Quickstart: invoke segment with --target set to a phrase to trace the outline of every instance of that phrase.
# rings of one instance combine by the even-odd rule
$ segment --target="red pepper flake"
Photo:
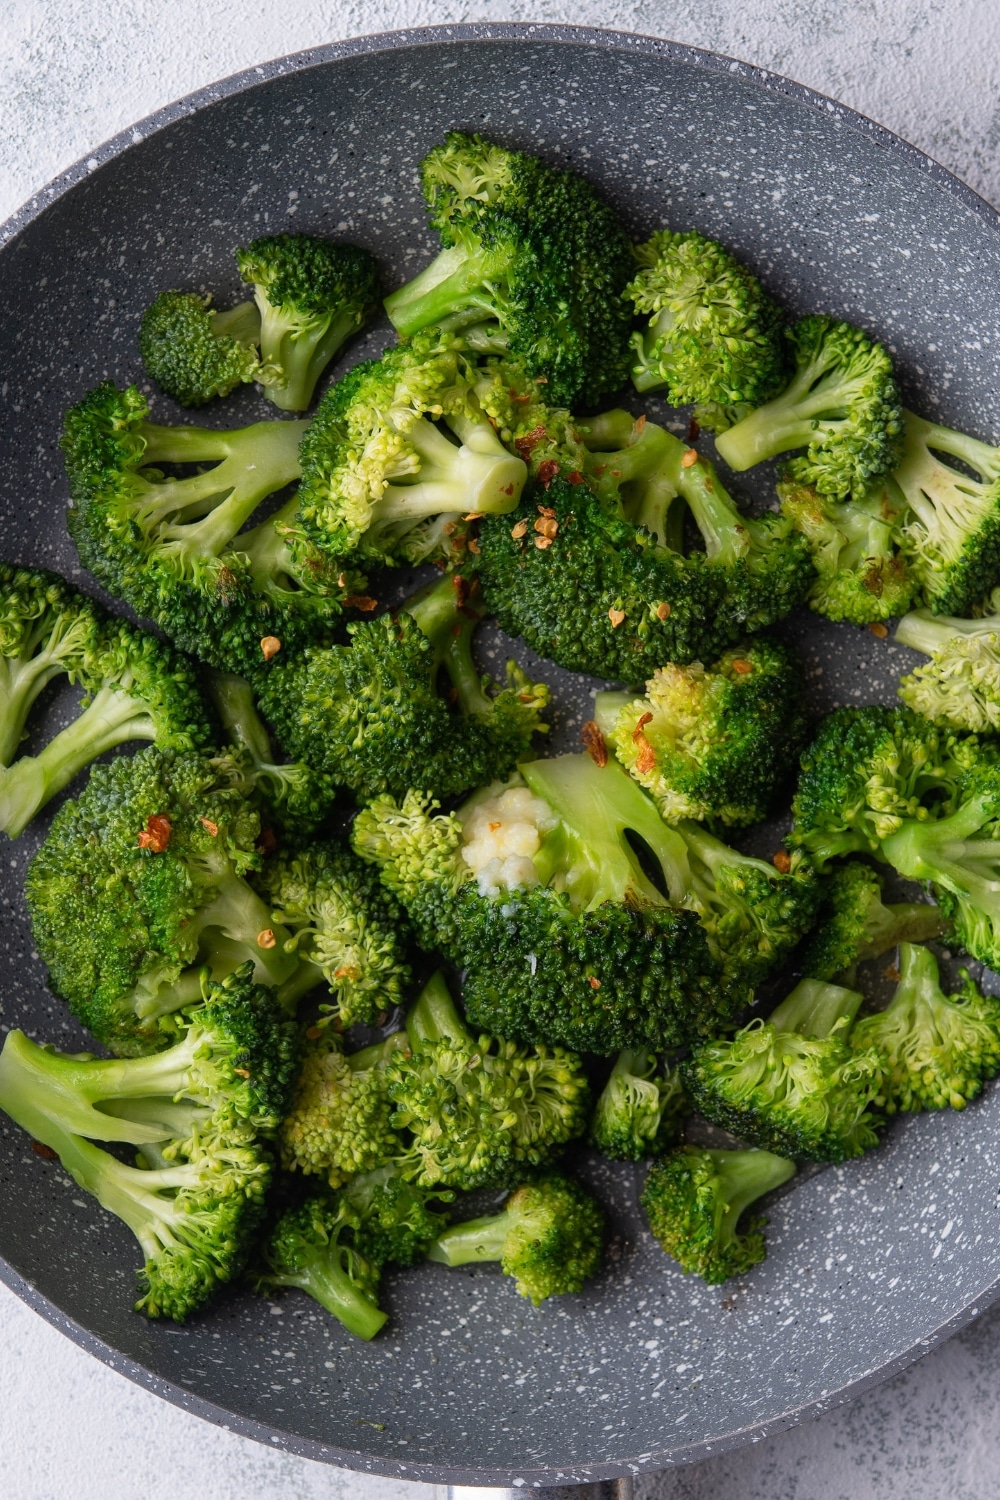
[[[381,1011],[377,1017],[375,1023],[377,1027],[383,1027],[387,1024],[388,1018],[388,1011]]]
[[[31,1148],[34,1153],[43,1160],[50,1161],[58,1159],[58,1154],[54,1149],[39,1141],[33,1140],[31,1143]]]
[[[634,424],[633,433],[637,438],[644,431],[647,421],[646,415],[642,413],[636,420]]]
[[[501,488],[501,493],[512,496],[514,492],[514,486],[512,482],[506,486]],[[477,513],[474,518],[478,518],[486,513]]]
[[[452,586],[455,598],[456,607],[460,609],[464,608],[468,600],[470,589],[468,581],[460,574],[452,574]]]
[[[891,965],[883,970],[883,974],[886,979],[898,983],[901,979],[901,972],[895,965]]]
[[[656,605],[656,616],[661,621],[665,621],[671,615],[671,606],[669,602],[661,601]]]
[[[534,449],[546,436],[546,431],[544,425],[538,425],[528,433],[515,439],[514,446],[519,455],[526,463]]]
[[[164,815],[151,815],[147,820],[146,829],[138,834],[138,848],[146,849],[155,854],[163,853],[168,848],[172,832],[170,820]]]
[[[534,529],[540,536],[548,538],[550,542],[557,536],[559,525],[552,512],[541,514],[534,522]]]
[[[683,468],[688,468],[694,465],[698,460],[699,455],[695,448],[689,447],[682,456],[680,461]]]
[[[779,851],[772,857],[772,863],[779,873],[784,874],[790,873],[791,867],[791,859],[787,852],[783,851]]]
[[[278,842],[275,834],[272,828],[268,827],[262,829],[257,842],[257,846],[263,854],[269,855],[275,852],[278,846]]]
[[[887,627],[882,622],[874,622],[869,624],[869,630],[874,636],[880,639],[884,639],[888,637],[889,632]]]
[[[647,711],[641,715],[633,732],[632,737],[634,743],[638,743],[646,738],[643,731],[646,724],[652,721],[653,714]]]
[[[323,1034],[323,1029],[315,1025],[308,1027],[304,1034],[308,1040],[318,1040]]]
[[[577,470],[571,470],[565,477],[568,484],[575,486],[584,483],[584,476]]]
[[[553,480],[559,474],[559,467],[558,462],[552,459],[548,459],[543,461],[538,467],[537,474],[538,481],[546,490]]]
[[[513,539],[518,540],[522,539],[526,534],[528,530],[528,520],[522,519],[512,528],[510,534]]]
[[[552,543],[552,538],[544,535],[539,535],[534,537],[534,544],[538,550],[545,550],[551,547]]]
[[[469,522],[483,518],[486,513],[481,511],[474,511],[466,514],[463,518],[464,521]],[[512,486],[505,492],[508,493],[512,492]]]
[[[518,393],[514,388],[510,388],[509,394],[514,403],[522,405],[529,404],[532,399],[530,395]]]
[[[478,539],[470,537],[467,541],[467,550],[475,555],[479,555],[481,551],[481,545]]]
[[[237,1075],[249,1080],[252,1076],[249,1069],[234,1067],[233,1072]]]
[[[591,988],[595,991],[601,989],[601,981],[595,976],[589,976],[588,981]]]
[[[265,950],[271,950],[275,948],[277,944],[277,939],[274,932],[271,928],[267,928],[259,932],[256,939],[258,947]]]
[[[600,768],[604,768],[608,761],[608,748],[603,734],[597,723],[592,720],[584,723],[581,728],[580,737],[586,751],[594,762]]]
[[[608,616],[613,628],[617,629],[623,622],[625,618],[625,611],[613,607],[608,610]]]
[[[355,982],[360,976],[360,970],[355,966],[347,965],[343,965],[334,970],[334,979],[348,979]]]
[[[357,609],[362,612],[371,612],[378,606],[378,600],[370,596],[364,595],[345,595],[343,602],[345,607]]]
[[[342,572],[337,576],[337,583],[338,587],[342,588],[346,587],[347,579],[346,573]]]
[[[700,426],[692,415],[689,422],[687,434],[687,441],[689,445],[695,444],[700,436]]]
[[[654,749],[647,739],[643,736],[639,745],[639,750],[636,758],[635,769],[639,775],[647,775],[655,769],[656,762]]]
[[[737,674],[744,675],[748,675],[752,673],[753,669],[753,664],[745,659],[735,659],[732,664],[733,669]]]
[[[281,649],[281,642],[279,638],[270,635],[262,638],[260,642],[261,650],[265,661],[271,660]]]
[[[556,511],[550,507],[539,505],[536,508],[541,516],[552,519],[556,517]]]
[[[219,831],[219,825],[211,820],[206,818],[200,818],[200,822],[212,838],[217,838]]]

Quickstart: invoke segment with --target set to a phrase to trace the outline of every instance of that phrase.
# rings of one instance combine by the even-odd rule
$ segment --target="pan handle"
[[[482,1488],[470,1486],[438,1486],[439,1500],[533,1500],[533,1496],[540,1500],[633,1500],[633,1481],[630,1477],[588,1483],[532,1489],[527,1487],[509,1488]]]

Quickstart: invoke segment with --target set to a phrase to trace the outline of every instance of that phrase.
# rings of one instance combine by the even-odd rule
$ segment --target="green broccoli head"
[[[415,536],[419,552],[424,553],[424,529],[429,522],[475,514],[504,514],[516,508],[525,479],[525,462],[505,449],[478,406],[473,390],[474,371],[454,336],[433,329],[387,351],[381,358],[357,365],[325,394],[302,442],[299,510],[306,530],[320,548],[336,557],[349,556],[381,565],[412,560],[408,541]]]
[[[995,997],[982,995],[964,970],[964,990],[948,998],[941,988],[937,964],[928,949],[905,943],[900,946],[900,981],[886,1010],[859,1021],[851,1037],[853,1047],[880,1051],[886,1065],[880,1105],[890,1114],[948,1107],[961,1109],[980,1092],[984,1083],[1000,1072],[1000,1003]]]
[[[630,310],[623,295],[634,267],[629,239],[616,214],[581,176],[549,167],[533,156],[500,147],[475,135],[452,132],[424,158],[421,169],[425,197],[444,249],[418,276],[385,299],[386,312],[404,340],[435,323],[456,327],[471,344],[504,349],[523,362],[531,377],[545,378],[553,402],[591,404],[622,385],[628,371]]]
[[[698,1048],[680,1070],[694,1107],[708,1119],[748,1143],[800,1160],[841,1161],[858,1155],[877,1144],[877,1118],[872,1108],[880,1094],[884,1063],[876,1046],[855,1046],[849,1030],[862,1000],[860,993],[812,979],[803,979],[766,1022],[756,1019],[728,1040],[716,1040]]]
[[[762,1230],[766,1221],[756,1215],[738,1232],[739,1220],[746,1209],[759,1197],[784,1183],[795,1174],[795,1163],[765,1151],[715,1151],[686,1146],[652,1164],[641,1201],[654,1236],[666,1253],[678,1262],[685,1273],[697,1273],[710,1285],[720,1284],[730,1277],[741,1275],[766,1257]]]
[[[636,1161],[648,1156],[657,1156],[676,1143],[681,1133],[683,1118],[690,1110],[689,1102],[677,1068],[667,1065],[660,1067],[655,1056],[644,1048],[626,1048],[620,1052],[607,1082],[595,1105],[590,1128],[590,1142],[604,1155],[614,1160]]]
[[[514,1278],[518,1292],[537,1306],[551,1296],[581,1291],[586,1280],[596,1274],[600,1266],[606,1229],[605,1217],[599,1205],[575,1180],[552,1172],[513,1191],[498,1214],[454,1225],[438,1237],[428,1251],[428,1259],[451,1267],[499,1260],[503,1273]]]
[[[402,1171],[426,1188],[441,1184],[465,1190],[510,1185],[527,1166],[547,1165],[567,1141],[583,1134],[589,1110],[589,1088],[579,1058],[560,1048],[520,1047],[509,1041],[471,1033],[461,1020],[440,973],[428,983],[407,1019],[408,1050],[395,1053],[387,1068],[388,1094],[396,1106],[393,1125],[413,1137]]]
[[[244,1268],[259,1227],[272,1168],[267,1144],[287,1110],[297,1051],[295,1029],[279,1010],[272,991],[254,984],[249,963],[206,990],[204,1002],[182,1012],[174,1045],[152,1056],[120,1061],[61,1055],[11,1031],[0,1056],[0,1107],[35,1138],[55,1151],[73,1180],[131,1228],[144,1254],[140,1311],[181,1321]],[[139,1150],[139,1165],[127,1165],[93,1143],[94,1139],[132,1145]]]
[[[161,293],[144,313],[139,334],[139,346],[145,372],[164,393],[185,407],[198,407],[217,397],[225,397],[240,385],[257,381],[266,384],[279,373],[262,364],[259,353],[260,315],[251,301],[222,314],[210,306],[211,297],[189,292],[169,291]]]
[[[165,749],[186,750],[210,744],[214,728],[200,692],[194,665],[155,638],[113,617],[54,573],[0,564],[0,795],[0,828],[15,839],[48,801],[97,757],[130,741],[153,741]],[[85,696],[75,719],[33,755],[16,758],[33,706],[44,688],[61,675],[82,688]]]
[[[898,622],[895,641],[922,653],[930,659],[899,680],[898,695],[909,708],[943,728],[994,734],[1000,727],[1000,621],[996,607],[1000,600],[995,595],[987,612],[973,620],[933,614],[927,609],[916,609]]]
[[[263,501],[300,475],[298,448],[306,423],[267,421],[234,431],[161,426],[148,421],[148,405],[135,386],[123,392],[104,381],[67,412],[61,441],[73,500],[66,520],[82,562],[109,591],[155,623],[177,644],[212,665],[247,675],[278,650],[290,654],[305,643],[328,638],[357,588],[357,576],[345,573],[343,563],[322,554],[301,530],[295,496],[251,530],[242,529]],[[166,477],[161,464],[199,467],[184,477]]]
[[[944,924],[938,907],[926,902],[882,903],[882,877],[871,867],[858,860],[849,860],[825,877],[816,927],[800,948],[797,961],[799,969],[818,980],[852,983],[857,963],[875,958],[903,942],[924,942],[940,935]]]
[[[787,461],[787,476],[835,499],[863,498],[872,483],[891,470],[898,461],[903,424],[901,403],[890,357],[884,348],[855,326],[824,316],[808,316],[798,321],[788,332],[794,372],[784,391],[737,422],[717,438],[718,453],[733,470],[741,471],[769,458],[802,449],[806,452]]]
[[[918,582],[902,551],[902,526],[906,507],[895,483],[885,479],[859,500],[839,501],[825,497],[812,486],[789,480],[778,485],[782,513],[808,542],[817,576],[808,598],[811,609],[831,620],[864,625],[904,615],[918,592]]]
[[[235,253],[242,280],[253,285],[259,317],[260,358],[269,375],[263,382],[265,395],[279,408],[290,411],[304,411],[310,405],[318,379],[347,339],[356,332],[377,304],[380,284],[375,260],[366,250],[315,236],[285,233],[260,238]]]
[[[261,1248],[261,1263],[254,1278],[257,1290],[266,1294],[285,1288],[298,1288],[314,1299],[354,1335],[368,1341],[380,1331],[388,1316],[377,1306],[381,1267],[359,1251],[355,1241],[362,1224],[362,1213],[342,1195],[331,1197],[312,1197],[297,1208],[289,1209],[281,1216]]]
[[[387,1264],[408,1267],[424,1259],[430,1245],[447,1226],[447,1218],[434,1204],[438,1201],[450,1202],[455,1194],[438,1188],[432,1190],[420,1187],[401,1174],[396,1165],[388,1165],[353,1178],[343,1191],[342,1196],[359,1215],[360,1223],[353,1235],[354,1244],[369,1262],[380,1267]]]
[[[293,975],[300,960],[283,948],[290,935],[273,923],[269,908],[244,877],[260,865],[260,817],[250,768],[237,758],[205,752],[172,753],[152,747],[95,769],[80,797],[64,804],[28,870],[26,893],[35,944],[49,971],[50,982],[80,1020],[100,1041],[121,1055],[151,1049],[170,1039],[173,1012],[200,994],[202,967],[220,975],[250,958],[260,981],[280,985]]]
[[[287,751],[364,800],[388,791],[401,797],[411,787],[449,797],[508,773],[529,750],[533,734],[547,729],[542,716],[550,695],[545,684],[531,682],[514,663],[508,664],[506,685],[499,687],[479,673],[472,655],[472,636],[482,616],[482,606],[461,577],[447,577],[404,603],[399,614],[349,626],[349,645],[306,650],[299,659],[273,665],[257,682],[261,706]],[[447,699],[438,688],[443,677],[451,691]]]
[[[965,777],[990,751],[971,737],[959,737],[936,728],[907,708],[874,706],[837,709],[824,720],[814,740],[802,757],[800,778],[793,806],[792,845],[806,852],[818,869],[836,856],[860,852],[879,853],[883,841],[908,819],[922,820],[955,806]]]
[[[634,251],[641,268],[625,291],[639,315],[650,315],[647,329],[633,334],[633,383],[640,392],[665,388],[667,399],[676,406],[694,403],[704,408],[753,408],[773,397],[784,384],[785,366],[782,313],[754,275],[721,245],[694,231],[676,233],[661,229]]]
[[[345,1057],[341,1040],[330,1028],[313,1027],[308,1030],[291,1106],[280,1129],[281,1162],[285,1169],[323,1178],[334,1189],[359,1173],[370,1172],[402,1156],[406,1142],[393,1128],[393,1107],[388,1094],[387,1065],[397,1049],[406,1046],[406,1036],[398,1032],[384,1042]]]
[[[767,818],[792,762],[804,747],[808,730],[802,666],[793,652],[779,642],[762,638],[729,650],[707,670],[699,661],[685,668],[671,663],[658,669],[647,684],[646,698],[632,699],[627,693],[598,693],[594,720],[620,762],[653,797],[665,821],[714,819],[731,826],[743,826]]]
[[[965,615],[974,613],[993,588],[1000,573],[1000,448],[906,412],[904,416],[902,456],[893,476],[911,509],[903,533],[904,550],[924,598],[936,614]]]

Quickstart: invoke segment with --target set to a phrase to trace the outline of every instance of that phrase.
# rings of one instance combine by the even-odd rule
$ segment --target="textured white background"
[[[0,221],[56,173],[117,131],[178,96],[262,60],[346,36],[432,23],[513,19],[599,25],[655,34],[720,51],[788,75],[866,113],[917,144],[1000,207],[1000,7],[995,0],[644,0],[525,0],[519,4],[416,0],[119,0],[97,7],[85,0],[0,0]],[[269,1500],[432,1500],[434,1489],[356,1476],[283,1455],[210,1427],[139,1390],[86,1356],[0,1288],[0,1500]],[[639,1484],[639,1500],[902,1500],[992,1500],[1000,1495],[1000,1316],[993,1314],[902,1377],[841,1411],[750,1450]]]

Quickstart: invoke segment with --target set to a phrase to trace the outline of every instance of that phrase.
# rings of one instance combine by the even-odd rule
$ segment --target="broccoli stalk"
[[[738,1233],[739,1220],[751,1204],[795,1175],[795,1163],[765,1151],[715,1151],[688,1146],[678,1149],[652,1165],[641,1200],[653,1234],[665,1252],[678,1262],[685,1273],[697,1273],[710,1285],[720,1284],[730,1277],[743,1274],[766,1257],[762,1229],[766,1221],[756,1216]]]
[[[941,989],[937,963],[928,949],[903,942],[900,947],[900,980],[887,1009],[858,1023],[850,1039],[855,1048],[875,1048],[885,1058],[885,1077],[880,1102],[889,1114],[947,1107],[961,1109],[980,1093],[984,1082],[1000,1073],[1000,1004],[995,997],[982,995],[965,972],[965,990],[948,998]]]
[[[367,1342],[383,1328],[388,1316],[378,1306],[379,1269],[353,1247],[353,1237],[360,1225],[360,1217],[343,1198],[330,1201],[314,1197],[298,1208],[284,1213],[262,1249],[264,1267],[256,1279],[257,1289],[265,1293],[281,1288],[297,1288],[313,1298],[351,1333]]]
[[[590,1141],[602,1154],[612,1159],[634,1161],[659,1154],[679,1138],[683,1116],[689,1112],[689,1103],[677,1068],[659,1068],[656,1057],[645,1048],[626,1048],[621,1051],[595,1107],[590,1130]]]
[[[808,541],[817,577],[807,600],[813,610],[829,619],[863,625],[898,617],[909,608],[918,589],[917,579],[902,552],[902,530],[906,509],[901,491],[889,478],[858,500],[832,500],[808,485],[789,481],[778,486],[782,512]]]
[[[1000,448],[905,412],[903,454],[894,476],[912,512],[903,533],[904,546],[917,582],[935,613],[962,615],[972,613],[995,585],[1000,568]],[[962,468],[947,460],[957,460]]]
[[[518,1292],[537,1306],[549,1296],[581,1291],[586,1280],[600,1268],[606,1220],[597,1202],[572,1178],[553,1173],[520,1187],[508,1197],[500,1213],[456,1224],[443,1232],[429,1247],[427,1259],[452,1267],[499,1260],[503,1273],[514,1277]]]
[[[872,482],[891,470],[898,457],[903,415],[891,361],[885,349],[852,325],[821,316],[801,318],[789,331],[795,373],[783,392],[716,437],[718,455],[734,470],[743,471],[768,458],[805,448],[805,455],[791,460],[786,467],[790,477],[815,487],[820,494],[861,499]]]
[[[878,1144],[871,1107],[881,1091],[883,1064],[877,1048],[856,1048],[848,1034],[862,1000],[860,993],[815,980],[805,978],[764,1022],[755,1019],[731,1040],[716,1041],[699,1048],[682,1067],[682,1077],[696,1109],[708,1119],[751,1144],[799,1159],[840,1162]]]
[[[34,1043],[18,1031],[9,1032],[0,1060],[0,1107],[35,1139],[55,1151],[74,1180],[131,1228],[144,1252],[144,1293],[136,1309],[181,1321],[242,1269],[263,1213],[263,1201],[272,1171],[266,1144],[286,1111],[297,1050],[294,1028],[281,1015],[270,992],[253,985],[249,964],[207,989],[205,1001],[178,1018],[179,1040],[163,1054],[124,1061],[64,1056]],[[94,1144],[94,1140],[137,1146],[140,1165],[127,1166]]]
[[[1000,728],[1000,618],[994,610],[975,620],[935,614],[920,608],[904,616],[896,627],[895,642],[924,654],[931,659],[901,679],[898,688],[899,697],[912,709],[941,727],[993,734]]]
[[[928,902],[906,902],[886,904],[882,902],[882,877],[873,869],[858,860],[852,860],[833,871],[826,880],[817,925],[798,954],[798,968],[817,979],[853,985],[857,963],[878,957],[903,942],[914,943],[925,942],[941,935],[944,925],[940,909]]]

